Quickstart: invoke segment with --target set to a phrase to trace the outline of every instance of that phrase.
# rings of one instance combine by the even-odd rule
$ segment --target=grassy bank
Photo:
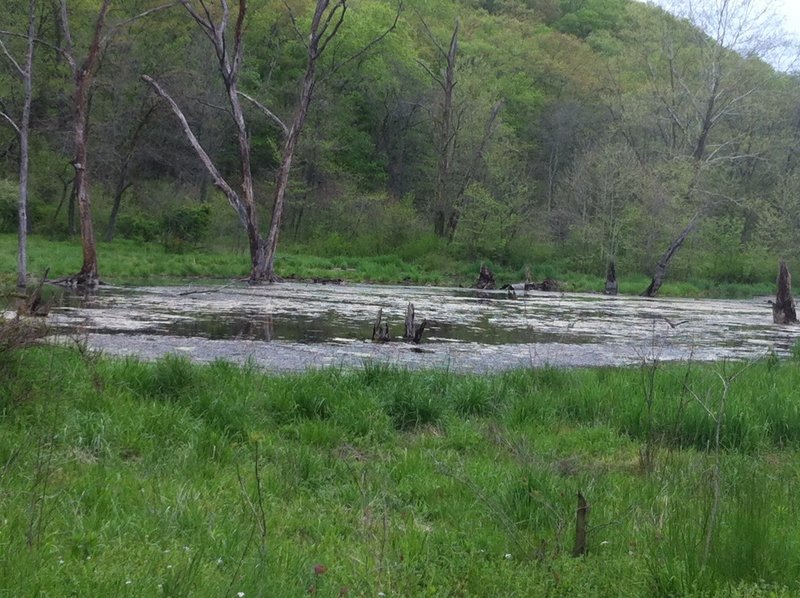
[[[788,596],[800,593],[800,521],[796,490],[800,475],[800,414],[795,397],[800,378],[798,363],[768,359],[746,368],[738,364],[657,366],[623,369],[517,371],[483,378],[438,371],[411,373],[371,364],[360,371],[329,370],[280,376],[221,363],[200,367],[175,358],[154,363],[98,358],[77,349],[35,348],[12,352],[0,350],[0,549],[0,587],[11,594],[155,596],[305,596],[392,596],[697,595]],[[590,503],[587,556],[574,558],[576,495],[580,490]]]
[[[458,259],[434,246],[408,247],[396,255],[365,257],[342,255],[317,256],[308,254],[309,248],[289,245],[279,254],[275,267],[281,276],[292,279],[339,279],[350,282],[470,286],[476,281],[481,261]],[[110,243],[99,243],[100,269],[104,279],[113,284],[167,284],[194,278],[227,280],[249,275],[249,258],[245,248],[234,249],[196,250],[185,253],[169,253],[160,243],[147,243],[120,239]],[[81,250],[78,241],[55,241],[35,236],[29,242],[29,271],[37,277],[48,267],[52,278],[72,275],[80,268]],[[668,279],[659,292],[663,296],[746,298],[774,293],[773,283],[715,283],[703,280],[681,281]],[[604,278],[571,271],[567,263],[551,256],[532,259],[530,266],[533,279],[553,278],[562,282],[566,291],[602,292]],[[4,233],[0,238],[0,274],[0,283],[12,284],[16,263],[16,236]],[[497,285],[525,280],[526,267],[515,267],[487,262],[494,272]],[[650,280],[643,274],[627,275],[620,273],[620,293],[637,295],[648,286]]]

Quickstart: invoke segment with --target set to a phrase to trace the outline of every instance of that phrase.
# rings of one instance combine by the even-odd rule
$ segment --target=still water
[[[72,298],[52,310],[49,319],[56,336],[83,338],[91,347],[115,355],[133,355],[148,359],[175,352],[199,361],[222,359],[253,362],[269,369],[282,371],[331,366],[359,366],[375,360],[407,367],[437,367],[465,371],[487,371],[549,364],[557,367],[630,364],[656,358],[666,361],[758,358],[771,351],[785,356],[800,336],[800,327],[774,326],[766,297],[747,300],[648,299],[585,294],[529,292],[508,300],[504,291],[484,292],[460,288],[356,285],[317,285],[286,283],[266,286],[108,288],[88,298]],[[416,346],[401,342],[378,344],[370,342],[373,320],[381,307],[394,336],[401,337],[407,303],[414,303],[418,320],[424,318],[428,323],[422,344]]]

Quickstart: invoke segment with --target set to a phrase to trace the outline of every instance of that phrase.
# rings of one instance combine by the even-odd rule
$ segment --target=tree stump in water
[[[609,295],[618,295],[618,284],[616,275],[615,262],[614,260],[610,260],[608,265],[607,272],[606,281],[604,290],[604,294]]]
[[[791,292],[791,276],[785,261],[781,260],[779,268],[779,273],[777,281],[777,287],[776,302],[771,302],[773,313],[773,321],[777,324],[787,324],[796,323],[797,319],[794,301]]]
[[[415,312],[413,303],[408,303],[405,321],[405,329],[404,340],[417,344],[421,342],[422,337],[427,321],[423,319],[421,323],[417,324],[415,322]]]
[[[495,289],[495,282],[493,273],[485,265],[481,265],[479,274],[479,278],[477,282],[474,287],[478,289],[489,290]]]
[[[382,308],[380,308],[373,326],[372,336],[372,340],[376,342],[386,342],[391,341],[391,335],[389,331],[388,323],[382,323]]]

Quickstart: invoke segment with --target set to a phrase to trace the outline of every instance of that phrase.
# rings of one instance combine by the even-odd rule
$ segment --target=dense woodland
[[[267,236],[289,137],[296,141],[280,224],[280,247],[301,247],[310,253],[356,255],[396,254],[415,260],[447,253],[523,267],[558,259],[574,271],[601,274],[612,257],[619,273],[650,273],[663,250],[692,221],[693,229],[671,273],[721,282],[750,282],[773,277],[778,257],[800,258],[800,76],[779,72],[755,54],[776,39],[767,22],[754,17],[748,2],[730,0],[717,12],[698,3],[691,23],[650,5],[628,0],[357,0],[326,3],[326,13],[313,0],[263,0],[231,4],[226,24],[220,1],[163,4],[157,1],[11,0],[2,13],[0,93],[0,229],[17,231],[20,146],[17,124],[24,113],[27,31],[35,30],[31,76],[28,231],[46,236],[81,238],[77,175],[87,177],[94,233],[99,241],[124,237],[165,243],[170,250],[223,246],[248,249],[247,217]],[[76,158],[76,97],[83,81],[87,100],[87,167]],[[181,111],[220,175],[217,181],[191,145],[167,94]],[[249,148],[253,208],[248,205],[242,146],[243,137]],[[297,131],[293,127],[306,91],[308,112]],[[238,206],[218,182],[224,179],[241,202]],[[311,54],[315,57],[313,86],[307,90]],[[321,49],[313,52],[315,15]]]

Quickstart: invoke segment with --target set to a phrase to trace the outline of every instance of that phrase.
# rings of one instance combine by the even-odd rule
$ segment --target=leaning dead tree
[[[777,292],[775,302],[771,302],[773,313],[773,320],[775,324],[790,324],[798,322],[797,318],[795,306],[791,291],[791,276],[785,261],[781,260],[779,268],[779,274],[777,280]]]
[[[697,215],[695,215],[677,238],[673,241],[665,252],[661,257],[656,267],[651,283],[641,295],[645,297],[654,297],[660,288],[666,275],[669,264],[686,240],[694,228]]]

